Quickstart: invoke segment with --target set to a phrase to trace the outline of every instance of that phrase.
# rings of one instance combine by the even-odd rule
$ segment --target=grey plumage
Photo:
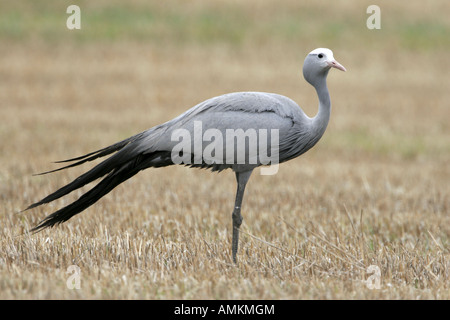
[[[309,118],[294,101],[282,95],[260,92],[241,92],[227,94],[209,99],[199,104],[177,117],[163,124],[156,126],[110,146],[82,156],[59,162],[61,163],[74,162],[61,168],[43,173],[44,174],[76,166],[101,157],[111,156],[74,180],[41,200],[29,206],[27,210],[55,200],[99,178],[103,178],[98,184],[75,201],[48,216],[31,230],[34,232],[62,223],[90,206],[121,183],[143,170],[152,167],[163,167],[173,165],[172,152],[178,141],[172,139],[173,132],[178,129],[182,129],[194,135],[195,120],[201,123],[203,130],[214,129],[226,136],[226,129],[254,129],[279,130],[279,145],[275,146],[279,154],[278,162],[281,163],[297,157],[313,147],[322,136],[328,124],[331,108],[330,98],[326,83],[327,74],[332,66],[345,72],[345,68],[334,60],[331,50],[320,48],[311,52],[305,59],[303,70],[304,78],[316,89],[319,100],[319,111],[314,118]],[[208,168],[214,171],[220,171],[230,168],[235,172],[238,186],[232,217],[233,225],[232,256],[235,262],[238,245],[239,229],[242,222],[241,206],[246,184],[254,168],[261,166],[261,161],[240,163],[228,160],[224,149],[222,162],[208,163],[203,160],[199,163],[187,164],[192,167]],[[197,156],[193,151],[189,156],[193,159]],[[207,143],[203,142],[202,151]],[[244,152],[249,153],[248,147]]]

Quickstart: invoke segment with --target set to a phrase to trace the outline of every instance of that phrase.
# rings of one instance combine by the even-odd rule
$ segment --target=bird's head
[[[324,48],[319,48],[310,52],[305,59],[303,67],[303,73],[304,77],[309,83],[313,85],[321,78],[325,78],[331,68],[335,68],[342,71],[346,71],[345,67],[338,62],[334,59],[333,53],[330,49]]]

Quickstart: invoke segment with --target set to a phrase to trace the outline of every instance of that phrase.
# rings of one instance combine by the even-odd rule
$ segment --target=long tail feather
[[[146,132],[142,132],[138,134],[128,138],[109,146],[93,152],[77,157],[69,159],[59,161],[55,161],[55,163],[64,163],[78,161],[74,163],[60,168],[40,173],[34,174],[34,176],[43,175],[59,171],[80,165],[86,162],[92,161],[98,158],[100,158],[122,149],[127,145],[132,142],[138,140]]]
[[[116,187],[116,186],[130,178],[142,170],[149,167],[160,167],[173,164],[170,157],[170,152],[157,152],[149,154],[140,154],[127,162],[115,168],[100,182],[93,188],[80,197],[79,199],[63,208],[56,211],[48,216],[30,231],[37,232],[45,228],[50,227],[65,222],[73,216],[81,212],[93,204]]]
[[[137,135],[104,149],[104,151],[96,155],[64,168],[75,166],[94,159],[111,153],[120,149],[120,151],[97,165],[68,184],[61,188],[39,201],[32,204],[23,211],[28,210],[57,199],[68,194],[73,191],[80,188],[93,181],[104,176],[116,168],[127,162],[139,154],[136,150],[139,148],[139,143],[129,143],[132,141],[136,141],[141,135]],[[56,171],[61,169],[57,169]]]

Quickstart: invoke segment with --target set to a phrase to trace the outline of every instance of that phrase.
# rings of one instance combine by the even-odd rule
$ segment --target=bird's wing
[[[194,133],[194,122],[201,123],[203,132],[209,129],[217,129],[225,136],[227,129],[243,129],[244,131],[248,129],[266,129],[268,130],[275,129],[279,130],[279,134],[280,140],[289,135],[289,131],[295,126],[302,126],[306,127],[309,119],[295,102],[288,98],[280,95],[262,92],[240,92],[222,95],[205,101],[199,104],[172,120],[165,123],[159,128],[143,139],[143,143],[149,147],[151,152],[164,150],[170,151],[178,141],[172,141],[172,133],[178,129],[183,129],[188,131],[192,136]]]
[[[185,122],[203,113],[212,114],[216,112],[237,112],[253,114],[270,113],[278,117],[291,119],[293,121],[298,117],[298,113],[302,111],[296,103],[290,99],[284,96],[271,93],[259,92],[236,92],[212,98],[201,103],[189,110],[184,114],[180,116],[180,121]]]

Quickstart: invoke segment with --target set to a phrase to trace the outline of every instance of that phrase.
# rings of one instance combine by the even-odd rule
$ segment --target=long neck
[[[315,132],[318,136],[319,139],[324,132],[328,124],[330,118],[331,108],[331,104],[330,97],[326,82],[326,76],[317,81],[314,85],[319,99],[319,109],[317,115],[313,119],[312,126]]]

